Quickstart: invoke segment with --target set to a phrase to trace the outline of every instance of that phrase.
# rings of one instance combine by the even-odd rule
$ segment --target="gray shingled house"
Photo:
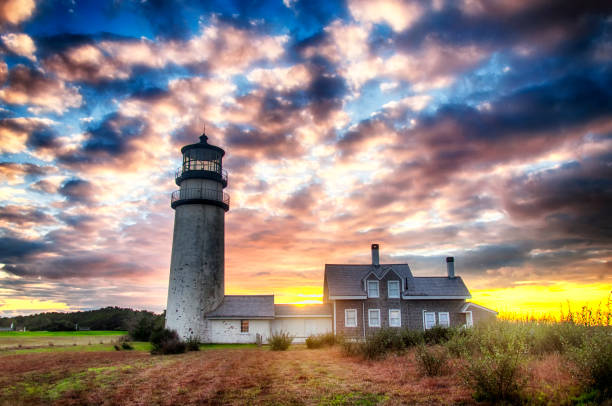
[[[274,304],[274,295],[225,295],[220,305],[214,310],[204,315],[210,326],[209,341],[219,343],[254,343],[258,334],[265,343],[271,334],[278,331],[286,331],[294,337],[294,342],[303,342],[310,335],[331,332],[357,338],[362,337],[386,327],[410,328],[420,330],[428,329],[436,325],[449,326],[470,326],[482,320],[496,316],[497,312],[467,301],[471,296],[462,279],[454,275],[454,261],[452,257],[447,258],[447,277],[413,277],[408,264],[379,264],[379,244],[372,244],[372,264],[363,265],[343,264],[325,264],[323,304],[296,305],[284,304]]]
[[[408,264],[379,264],[379,244],[372,244],[372,263],[367,265],[337,264],[325,264],[323,302],[332,305],[332,324],[334,333],[352,337],[363,337],[384,327],[406,327],[412,329],[426,330],[436,325],[449,327],[454,326],[471,326],[475,323],[496,316],[496,311],[465,301],[472,296],[461,278],[454,274],[454,257],[446,258],[448,275],[443,277],[417,277],[413,276]]]

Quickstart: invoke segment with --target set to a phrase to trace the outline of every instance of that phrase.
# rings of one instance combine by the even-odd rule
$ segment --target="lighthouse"
[[[166,319],[166,328],[176,330],[181,338],[197,338],[203,342],[208,341],[210,333],[205,314],[217,308],[224,298],[224,217],[229,208],[229,196],[222,191],[227,185],[227,173],[223,168],[222,161],[225,151],[219,147],[209,144],[207,135],[201,134],[200,142],[182,147],[182,165],[175,173],[175,180],[179,189],[171,194],[171,207],[175,210],[175,214]]]

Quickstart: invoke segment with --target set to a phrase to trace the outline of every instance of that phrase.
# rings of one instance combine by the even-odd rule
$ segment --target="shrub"
[[[417,367],[422,374],[429,376],[435,376],[444,375],[449,372],[448,362],[449,358],[449,354],[447,348],[440,346],[434,346],[428,347],[424,345],[421,345],[417,347],[416,355]]]
[[[470,357],[463,376],[467,385],[475,390],[474,398],[479,401],[485,401],[497,402],[504,401],[515,402],[519,401],[525,381],[524,366],[526,359],[526,345],[518,332],[501,324],[493,324],[478,332],[480,338],[478,351]]]
[[[115,344],[114,343],[114,348],[116,351],[120,351],[121,349],[121,347],[119,345]]]
[[[292,342],[293,338],[289,333],[281,330],[272,334],[269,339],[270,347],[271,345],[271,350],[278,351],[283,351],[287,350]]]
[[[126,341],[121,344],[121,348],[124,350],[132,350],[135,348],[128,342]]]
[[[153,332],[150,339],[152,346],[151,354],[175,354],[184,353],[186,349],[185,343],[180,340],[176,331],[165,329],[160,329]]]
[[[430,329],[424,331],[424,339],[425,343],[430,344],[442,344],[450,340],[454,333],[453,329],[437,325]]]
[[[362,349],[364,342],[351,339],[342,339],[341,344],[343,353],[350,356],[362,355],[363,351]]]
[[[612,336],[608,327],[601,330],[595,331],[591,336],[587,338],[581,347],[574,350],[571,357],[578,367],[576,373],[578,377],[587,391],[591,389],[597,392],[599,400],[612,399]]]
[[[332,346],[336,344],[336,336],[332,333],[324,333],[326,334],[311,335],[306,339],[305,343],[308,349],[313,349],[320,348],[324,346]]]
[[[198,351],[200,350],[199,343],[200,345],[199,337],[190,336],[185,342],[187,351]]]
[[[455,357],[460,357],[462,358],[467,357],[477,352],[479,344],[478,337],[473,329],[460,329],[455,332],[450,340],[449,340],[444,344],[448,350],[449,354]]]
[[[424,343],[424,332],[417,330],[412,330],[407,328],[400,331],[399,333],[401,337],[404,347],[408,348],[416,346]]]

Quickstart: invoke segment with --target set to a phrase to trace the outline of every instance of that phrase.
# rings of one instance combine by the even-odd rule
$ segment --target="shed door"
[[[424,312],[424,315],[425,329],[429,329],[435,326],[435,312]]]

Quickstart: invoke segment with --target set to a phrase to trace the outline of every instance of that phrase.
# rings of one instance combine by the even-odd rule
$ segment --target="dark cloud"
[[[36,208],[24,208],[23,206],[7,205],[5,206],[0,206],[0,221],[4,221],[19,226],[30,225],[45,225],[54,222],[53,217],[41,210]]]
[[[588,239],[605,240],[612,240],[612,214],[610,210],[612,206],[612,154],[604,154],[566,164],[558,168],[521,176],[509,180],[505,186],[504,205],[509,214],[518,219],[531,219],[544,218],[548,228],[569,235],[581,236]]]
[[[61,145],[57,139],[58,135],[54,130],[48,127],[43,127],[33,131],[28,137],[27,146],[34,149],[58,149]]]
[[[76,203],[88,203],[92,202],[95,198],[95,189],[92,184],[88,181],[81,179],[72,179],[67,181],[59,188],[58,192],[62,195],[66,197],[69,202]]]
[[[32,255],[45,250],[45,245],[43,242],[34,240],[35,241],[9,237],[0,237],[0,263],[13,264],[21,261]]]
[[[104,117],[99,125],[90,129],[86,134],[86,139],[79,150],[62,155],[58,157],[60,161],[69,165],[80,166],[94,166],[107,165],[122,158],[121,165],[131,165],[137,162],[130,162],[129,155],[137,150],[137,146],[133,145],[133,141],[144,136],[146,125],[142,119],[124,116],[119,113],[112,113]]]
[[[322,199],[322,195],[323,191],[320,185],[315,183],[316,184],[310,184],[300,189],[285,200],[284,205],[292,214],[302,216],[310,214],[317,208],[318,204]]]

